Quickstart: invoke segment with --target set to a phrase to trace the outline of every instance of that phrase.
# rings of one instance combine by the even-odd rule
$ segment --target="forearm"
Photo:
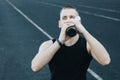
[[[49,62],[57,51],[60,47],[60,46],[56,40],[54,43],[55,44],[53,44],[48,48],[45,50],[41,52],[42,51],[38,52],[38,53],[34,58],[32,61],[32,68],[34,72],[35,70],[35,72],[39,70]]]
[[[109,64],[110,62],[110,58],[108,53],[102,44],[97,40],[86,30],[86,32],[85,30],[83,34],[89,45],[91,49],[90,48],[91,54],[100,64],[105,65]]]

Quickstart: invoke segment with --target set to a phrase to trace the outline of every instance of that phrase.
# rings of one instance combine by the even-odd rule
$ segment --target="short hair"
[[[70,5],[67,5],[62,8],[70,8],[77,9],[75,7]]]
[[[71,5],[67,5],[63,7],[62,10],[65,9],[75,9],[78,13],[78,10],[76,9],[77,8]]]
[[[79,16],[79,12],[74,6],[68,5],[67,5],[63,7],[60,12],[65,9],[74,9],[78,14]]]

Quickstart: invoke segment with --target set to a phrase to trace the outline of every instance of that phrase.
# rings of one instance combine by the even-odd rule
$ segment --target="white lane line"
[[[41,2],[43,1],[38,1],[37,3],[48,5],[57,7],[62,8],[62,6],[60,5],[55,4],[51,3]]]
[[[116,18],[103,15],[94,13],[89,12],[81,10],[79,11],[82,13],[87,14],[99,17],[105,18],[111,20],[120,22],[120,19]]]
[[[33,21],[26,15],[19,9],[8,0],[6,0],[8,3],[10,5],[19,13],[32,24],[44,34],[50,39],[52,39],[52,37],[45,31]]]
[[[52,39],[52,37],[41,28],[39,27],[41,26],[39,26],[28,17],[26,16],[28,15],[26,15],[19,9],[8,0],[6,0],[8,3],[10,5],[19,13],[32,24],[44,34],[50,39]],[[92,76],[98,80],[104,80],[92,70],[89,68],[88,71]],[[97,76],[99,77],[96,77]]]
[[[97,17],[101,17],[107,19],[115,21],[119,21],[120,23],[120,19],[116,18],[103,15],[94,13],[89,12],[81,10],[79,10],[81,14],[82,13],[92,15]],[[62,8],[62,6],[51,3],[39,2],[39,3],[47,5],[53,6],[57,7]]]
[[[100,8],[91,6],[83,5],[76,5],[78,6],[88,8],[100,10],[105,11],[111,12],[120,13],[120,11],[110,9]],[[50,3],[40,2],[38,3],[40,3],[48,5],[54,6],[62,8],[62,6]]]
[[[95,7],[91,6],[83,5],[76,5],[78,6],[86,8],[94,9],[98,10],[111,12],[120,13],[120,11],[116,10],[108,9]]]
[[[98,77],[98,73],[97,75],[93,70],[92,71],[89,67],[87,71],[93,75],[93,77],[97,79],[98,80],[103,80],[99,75]]]

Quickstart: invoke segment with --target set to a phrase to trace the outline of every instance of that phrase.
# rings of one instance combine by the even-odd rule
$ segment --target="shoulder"
[[[46,40],[48,41],[44,41],[43,44],[42,42],[39,48],[39,52],[41,50],[44,50],[51,46],[53,43],[53,41],[51,40]]]
[[[41,46],[45,46],[49,45],[53,43],[52,40],[46,40],[48,41],[44,41],[41,45]]]

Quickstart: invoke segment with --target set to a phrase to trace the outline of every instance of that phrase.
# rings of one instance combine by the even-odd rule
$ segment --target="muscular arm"
[[[35,72],[39,70],[44,66],[51,60],[55,53],[60,47],[60,46],[56,40],[54,43],[50,40],[51,41],[47,41],[45,42],[41,45],[39,50],[37,54],[33,59],[31,65],[32,70]]]
[[[110,57],[107,51],[101,43],[96,39],[87,31],[86,30],[83,34],[87,41],[87,46],[89,46],[89,51],[93,57],[96,61],[103,65],[106,65],[110,63]]]
[[[103,65],[106,65],[110,63],[110,58],[109,54],[102,44],[89,33],[79,21],[76,21],[75,23],[77,28],[79,32],[83,34],[83,35],[87,41],[87,49],[88,51],[93,57],[96,61]]]

